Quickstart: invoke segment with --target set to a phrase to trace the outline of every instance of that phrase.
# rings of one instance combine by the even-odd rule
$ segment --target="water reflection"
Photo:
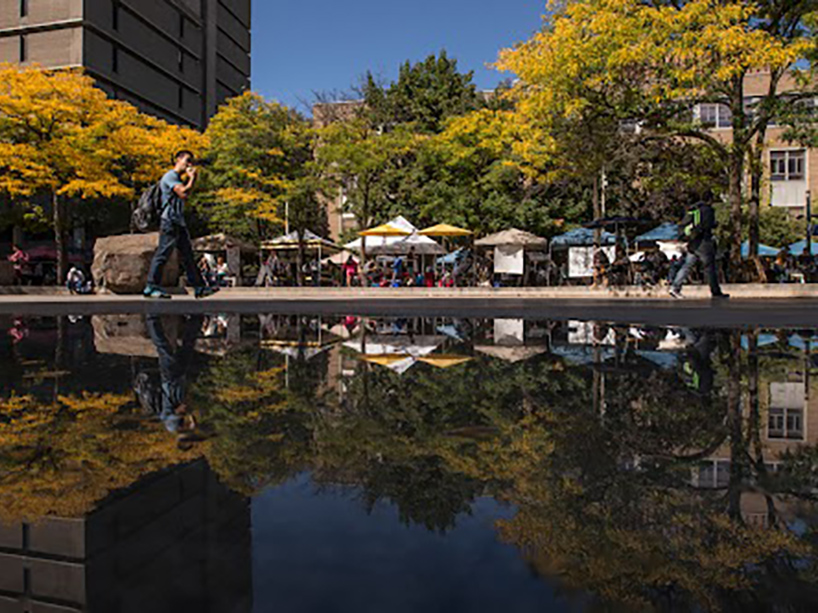
[[[344,544],[346,561],[369,554],[360,576],[380,571],[382,584],[412,594],[415,611],[449,603],[448,611],[497,608],[490,595],[459,601],[453,595],[488,589],[464,584],[463,567],[500,588],[510,609],[614,607],[663,609],[801,609],[816,604],[815,484],[818,467],[818,401],[814,333],[810,330],[698,330],[552,321],[217,315],[205,318],[94,317],[88,320],[16,318],[0,322],[8,333],[0,344],[3,388],[0,410],[0,570],[0,598],[65,605],[77,610],[114,611],[137,587],[167,611],[181,602],[243,602],[266,611],[277,596],[270,583],[286,575],[284,610],[357,610],[389,606],[397,594],[351,593],[350,565],[326,552]],[[480,572],[464,552],[438,571],[439,582],[393,583],[439,556],[482,542]],[[439,544],[396,565],[407,545],[398,526],[440,539]],[[183,571],[192,561],[207,568],[229,563],[231,574],[217,590],[206,572],[187,582]],[[94,573],[104,555],[131,560],[142,575]],[[67,564],[77,576],[57,582],[68,592],[48,591],[49,564]],[[254,576],[250,581],[250,505],[253,505]],[[319,530],[359,511],[342,530]],[[308,569],[321,568],[322,601]],[[144,565],[130,552],[144,546]],[[353,543],[341,532],[351,530],[361,537]],[[343,590],[331,579],[344,576]]]

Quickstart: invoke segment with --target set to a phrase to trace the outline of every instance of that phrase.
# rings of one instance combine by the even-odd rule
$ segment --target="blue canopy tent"
[[[578,228],[553,238],[551,242],[551,247],[589,247],[594,245],[594,230],[586,228]],[[616,240],[615,235],[606,231],[602,231],[601,236],[601,244],[605,246],[615,245]]]
[[[758,255],[761,257],[776,257],[779,251],[780,250],[763,244],[759,244],[758,249]],[[741,255],[743,259],[749,258],[749,240],[743,243],[741,247]]]
[[[794,256],[799,256],[803,254],[806,250],[806,240],[801,240],[789,246],[790,253]],[[811,255],[818,255],[818,241],[811,241]]]
[[[635,243],[665,241],[672,241],[679,240],[681,236],[681,232],[678,225],[674,223],[664,223],[645,233],[636,237]]]

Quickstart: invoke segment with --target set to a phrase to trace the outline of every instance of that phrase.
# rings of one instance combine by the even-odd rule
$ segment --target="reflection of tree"
[[[350,483],[361,487],[363,500],[370,507],[380,500],[388,500],[397,505],[403,522],[423,525],[430,529],[445,530],[454,527],[457,515],[468,512],[475,497],[504,480],[520,458],[537,452],[536,443],[526,436],[526,415],[538,398],[544,402],[561,398],[571,403],[582,402],[583,381],[561,373],[544,385],[548,362],[532,362],[523,366],[514,366],[490,360],[476,360],[449,370],[436,370],[421,364],[401,376],[384,369],[360,364],[357,375],[349,384],[340,418],[327,419],[317,423],[316,440],[319,465],[318,478],[324,481]]]
[[[640,608],[743,608],[776,581],[788,583],[791,602],[812,592],[803,559],[814,556],[808,539],[800,539],[783,525],[756,526],[745,522],[741,512],[743,497],[759,492],[757,467],[765,462],[753,461],[752,442],[758,440],[759,419],[742,411],[742,401],[754,395],[742,395],[743,374],[748,365],[743,363],[737,334],[720,344],[719,380],[711,398],[702,399],[684,389],[674,372],[637,373],[629,368],[607,374],[604,417],[587,410],[560,415],[547,435],[553,450],[519,471],[505,494],[519,508],[515,518],[499,523],[503,538],[519,547],[535,567],[546,576],[557,576],[567,588],[593,592],[600,600]],[[695,487],[691,476],[699,470],[699,462],[720,448],[728,453],[730,464],[728,480],[709,489]]]
[[[116,489],[128,486],[143,475],[195,457],[200,451],[182,452],[160,424],[137,417],[124,410],[131,397],[112,394],[84,394],[80,396],[59,396],[54,403],[42,402],[30,396],[14,396],[0,401],[0,519],[6,522],[40,518],[47,515],[78,516],[90,511],[94,504]]]
[[[212,361],[191,391],[195,406],[201,411],[203,424],[214,434],[208,450],[208,460],[225,484],[238,492],[248,494],[256,493],[263,485],[282,481],[307,467],[311,436],[304,413],[288,402],[283,388],[284,368],[261,363],[259,354],[254,349],[230,354]]]

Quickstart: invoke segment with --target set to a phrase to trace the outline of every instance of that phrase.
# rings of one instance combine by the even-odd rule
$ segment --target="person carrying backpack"
[[[197,176],[197,170],[195,166],[195,158],[192,152],[184,150],[176,154],[174,168],[165,174],[159,184],[161,195],[160,234],[159,244],[151,264],[147,284],[143,293],[146,298],[159,299],[169,299],[170,295],[160,286],[164,267],[175,249],[179,252],[181,264],[186,274],[188,282],[194,289],[196,298],[204,298],[217,292],[218,288],[208,287],[196,264],[189,234],[184,217],[184,205],[195,187]]]
[[[729,298],[729,295],[723,293],[720,287],[716,265],[716,253],[713,232],[717,226],[714,209],[710,203],[702,201],[694,205],[687,213],[680,224],[683,236],[687,243],[687,252],[683,263],[673,282],[669,292],[672,297],[678,299],[682,297],[681,290],[694,266],[701,261],[713,298]]]

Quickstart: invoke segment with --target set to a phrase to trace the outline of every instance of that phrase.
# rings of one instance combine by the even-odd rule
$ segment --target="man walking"
[[[714,209],[709,202],[699,202],[689,210],[681,223],[684,238],[687,242],[687,253],[683,264],[676,276],[669,291],[672,297],[678,299],[682,297],[681,291],[692,269],[697,262],[701,261],[713,298],[729,298],[729,295],[723,293],[720,287],[716,265],[716,251],[713,236],[713,231],[717,226]]]
[[[159,244],[151,264],[147,285],[143,293],[146,298],[161,299],[169,299],[170,295],[161,288],[161,282],[163,270],[174,249],[178,250],[181,263],[185,271],[188,282],[194,289],[196,298],[204,298],[216,293],[217,289],[207,286],[196,263],[189,234],[184,217],[184,205],[195,187],[197,176],[194,154],[189,151],[181,151],[175,155],[175,167],[163,176],[160,182],[162,206]]]

